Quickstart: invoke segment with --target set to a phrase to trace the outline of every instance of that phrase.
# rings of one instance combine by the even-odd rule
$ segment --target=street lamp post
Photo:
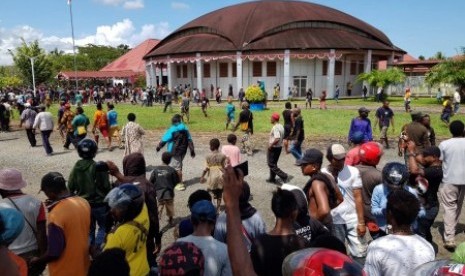
[[[31,63],[32,75],[33,89],[34,99],[36,96],[36,90],[35,79],[34,62],[35,57],[29,57]]]

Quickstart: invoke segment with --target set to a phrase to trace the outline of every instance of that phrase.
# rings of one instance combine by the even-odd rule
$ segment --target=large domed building
[[[208,92],[211,86],[220,87],[224,92],[232,84],[235,97],[240,88],[263,81],[270,99],[275,85],[280,84],[280,98],[287,98],[290,92],[297,97],[303,97],[309,88],[313,90],[315,96],[319,96],[322,90],[326,90],[329,97],[333,97],[336,85],[340,86],[341,96],[346,95],[347,87],[352,86],[352,95],[361,95],[362,84],[354,82],[358,74],[371,71],[378,61],[400,59],[405,52],[394,45],[384,33],[369,24],[338,10],[317,4],[300,1],[282,1],[256,1],[243,3],[223,8],[204,15],[184,25],[162,40],[145,58],[149,85],[155,85],[164,79],[171,88],[180,84],[190,84],[198,89],[207,88]]]

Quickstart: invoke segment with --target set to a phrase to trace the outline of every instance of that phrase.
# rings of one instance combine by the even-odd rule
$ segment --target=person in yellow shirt
[[[107,236],[103,251],[113,248],[120,248],[125,252],[125,256],[130,268],[130,276],[148,275],[150,270],[147,258],[147,251],[146,246],[148,231],[150,225],[147,207],[144,202],[144,198],[143,193],[140,188],[132,184],[128,183],[112,189],[105,199],[111,208],[110,212],[116,223],[116,224]]]

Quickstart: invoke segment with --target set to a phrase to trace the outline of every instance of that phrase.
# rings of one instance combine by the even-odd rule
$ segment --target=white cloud
[[[144,4],[143,0],[136,0],[132,1],[126,1],[123,6],[126,9],[139,9],[144,8]]]
[[[177,10],[185,10],[190,8],[190,6],[188,4],[180,2],[171,2],[171,8]]]
[[[131,47],[135,47],[140,43],[149,38],[161,39],[165,37],[171,32],[171,28],[167,22],[162,22],[154,24],[147,24],[137,28],[130,19],[125,19],[112,25],[102,25],[97,27],[94,34],[75,38],[75,44],[78,46],[83,46],[87,44],[117,46],[121,44],[126,44]],[[45,49],[48,52],[56,49],[71,53],[72,51],[72,40],[71,36],[64,37],[60,37],[53,35],[46,35],[30,26],[26,25],[16,27],[12,29],[7,29],[0,27],[0,65],[9,65],[13,63],[12,59],[8,52],[8,49],[13,50],[22,44],[21,37],[28,43],[38,39],[40,47]]]
[[[122,5],[124,9],[139,9],[144,8],[144,0],[97,0],[95,1],[99,2],[104,5],[118,6]]]

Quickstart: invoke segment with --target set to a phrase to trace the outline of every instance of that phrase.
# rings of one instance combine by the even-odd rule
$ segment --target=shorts
[[[382,128],[381,126],[380,133],[381,133],[380,138],[383,139],[387,138],[387,132],[388,128],[387,126],[383,126]]]
[[[209,191],[213,196],[214,199],[222,199],[223,189],[208,189],[208,193]]]
[[[284,128],[284,134],[283,139],[288,139],[292,131],[292,126],[288,125],[285,125]]]
[[[119,127],[117,126],[112,126],[111,128],[110,126],[109,133],[110,137],[119,137],[120,135],[119,131]]]
[[[183,162],[184,156],[173,156],[169,165],[169,166],[173,168],[177,171],[181,171],[182,169]]]
[[[103,137],[108,137],[109,133],[108,132],[108,128],[106,127],[99,127],[99,130]]]
[[[163,199],[158,201],[158,210],[159,214],[161,214],[164,206],[166,209],[166,215],[169,217],[174,217],[175,214],[174,209],[174,200],[172,199]]]

